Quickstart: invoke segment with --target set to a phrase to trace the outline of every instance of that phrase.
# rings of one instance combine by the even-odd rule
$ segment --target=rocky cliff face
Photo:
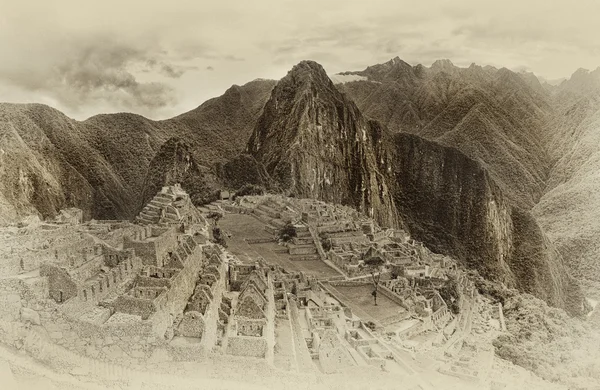
[[[460,259],[489,279],[500,281],[509,287],[513,287],[541,298],[553,306],[564,308],[573,314],[579,314],[582,309],[583,297],[578,285],[570,276],[559,253],[550,242],[530,213],[513,205],[483,166],[454,148],[446,147],[410,134],[396,134],[394,138],[393,158],[391,164],[396,185],[393,198],[412,235],[417,239],[426,243],[432,250],[448,254]]]
[[[330,202],[350,205],[373,217],[386,227],[400,224],[397,213],[385,176],[388,167],[387,155],[377,152],[383,136],[381,128],[376,123],[366,120],[355,105],[337,90],[320,65],[311,61],[303,61],[294,67],[274,88],[248,144],[248,150],[265,168],[267,172],[281,189],[298,196],[316,198]]]
[[[174,137],[166,141],[160,148],[151,162],[144,183],[144,187],[139,205],[139,211],[158,193],[163,186],[168,186],[180,183],[183,189],[188,193],[193,204],[198,205],[204,204],[212,201],[218,198],[218,187],[215,176],[207,168],[203,167],[196,162],[191,151],[191,147],[185,142],[178,138]]]
[[[539,199],[544,190],[544,182],[550,167],[546,150],[539,136],[544,133],[543,125],[551,108],[544,90],[510,70],[472,65],[467,68],[456,67],[448,60],[436,61],[430,68],[421,65],[411,66],[397,57],[383,64],[371,66],[362,71],[348,73],[364,79],[346,83],[338,87],[356,102],[363,114],[382,123],[392,132],[412,133],[433,141],[456,148],[469,157],[482,163],[510,199],[524,208],[530,209]]]

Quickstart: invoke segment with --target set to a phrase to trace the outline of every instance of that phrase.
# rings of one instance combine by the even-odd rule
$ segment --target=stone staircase
[[[253,215],[262,222],[266,225],[265,230],[270,233],[276,235],[284,227],[286,223],[281,219],[281,212],[276,209],[282,207],[272,203],[273,202],[268,200],[261,204],[253,210]]]
[[[288,245],[288,249],[290,256],[290,260],[319,260],[320,258],[318,254],[316,245],[307,225],[296,225],[296,231],[297,235],[294,239],[294,243]]]

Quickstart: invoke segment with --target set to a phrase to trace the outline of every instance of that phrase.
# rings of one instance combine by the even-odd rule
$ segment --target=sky
[[[600,0],[508,0],[498,1],[476,0],[360,0],[169,0],[0,0],[0,102],[48,104],[79,120],[101,113],[128,111],[154,119],[165,119],[193,109],[209,98],[219,96],[233,84],[241,85],[257,78],[280,79],[299,61],[309,59],[321,63],[329,74],[365,68],[397,56],[409,63],[430,66],[436,59],[449,59],[460,67],[473,63],[531,71],[548,79],[566,78],[579,68],[596,69],[600,64]]]

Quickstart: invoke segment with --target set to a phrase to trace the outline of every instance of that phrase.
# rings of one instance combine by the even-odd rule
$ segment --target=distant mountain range
[[[329,77],[320,65],[310,61],[300,62],[280,81],[258,80],[228,89],[223,96],[209,100],[196,109],[169,120],[153,121],[134,114],[97,115],[80,123],[47,106],[0,104],[0,221],[11,222],[33,212],[51,218],[60,208],[74,206],[83,209],[87,218],[132,218],[157,188],[175,181],[182,182],[198,204],[213,199],[219,187],[235,189],[247,182],[268,186],[271,190],[351,205],[377,219],[382,225],[403,227],[434,250],[452,255],[489,278],[533,294],[576,315],[583,310],[583,294],[570,273],[582,282],[587,296],[597,290],[600,271],[597,260],[600,248],[594,239],[600,229],[600,176],[600,70],[575,72],[571,78],[555,84],[541,80],[531,73],[477,66],[460,69],[447,60],[436,61],[431,67],[412,66],[397,57],[385,63]]]

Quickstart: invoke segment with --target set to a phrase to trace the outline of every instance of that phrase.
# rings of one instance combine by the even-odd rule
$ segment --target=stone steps
[[[148,220],[155,221],[156,221],[160,218],[159,217],[157,213],[154,213],[142,211],[139,216]]]
[[[265,231],[269,232],[270,233],[275,235],[278,234],[280,229],[277,227],[271,225],[267,225],[266,227],[265,225]]]
[[[290,255],[295,255],[297,254],[306,255],[317,254],[317,250],[313,243],[312,245],[291,245],[288,247]]]
[[[320,257],[316,254],[307,255],[305,254],[298,254],[296,255],[292,255],[290,256],[290,260],[295,261],[309,261],[320,260]]]
[[[175,200],[175,196],[176,195],[163,193],[162,192],[155,195],[153,199],[160,200],[164,200],[168,202],[169,203]]]
[[[154,210],[158,212],[163,207],[158,206],[157,204],[153,204],[153,202],[151,201],[143,208],[145,209]]]
[[[311,235],[307,225],[295,225],[296,229],[297,232],[299,236],[302,235],[310,236]]]
[[[262,204],[258,206],[258,209],[261,210],[270,217],[273,218],[279,218],[281,217],[281,213],[270,207],[264,204]]]
[[[308,237],[306,238],[302,237],[298,237],[294,240],[296,241],[296,245],[310,245],[314,244],[312,237]]]

